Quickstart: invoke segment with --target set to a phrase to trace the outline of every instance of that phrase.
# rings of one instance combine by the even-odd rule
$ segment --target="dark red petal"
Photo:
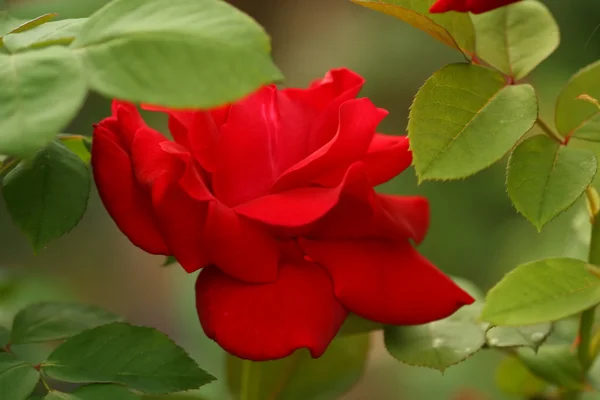
[[[299,227],[310,224],[322,217],[334,207],[338,202],[341,194],[348,185],[352,185],[364,176],[364,164],[355,162],[348,170],[343,180],[336,188],[320,188],[316,187],[295,189],[266,196],[262,196],[233,208],[236,212],[249,218],[272,226],[291,227]]]
[[[148,128],[142,128],[136,134],[133,142],[132,151],[134,166],[138,180],[145,185],[147,189],[152,195],[152,204],[161,231],[173,254],[181,265],[186,271],[191,272],[203,267],[209,263],[208,253],[203,245],[204,233],[208,210],[208,203],[194,200],[180,184],[181,179],[192,162],[191,155],[186,159],[181,156],[186,154],[182,147],[172,148],[178,144],[167,141],[160,133]],[[202,182],[196,182],[196,185],[202,186]]]
[[[127,102],[117,100],[113,100],[112,105],[112,115],[117,119],[120,132],[120,139],[122,142],[122,146],[128,150],[133,142],[134,136],[138,129],[146,126],[146,125],[134,104]]]
[[[156,181],[153,187],[156,192],[160,192],[160,195],[155,197],[154,208],[160,222],[161,230],[180,265],[188,272],[193,272],[210,264],[210,251],[205,236],[205,229],[210,202],[201,202],[191,198],[176,182],[169,181],[162,177]]]
[[[342,304],[351,311],[362,317],[385,324],[402,325],[422,324],[447,317],[463,306],[471,303],[475,300],[421,255],[407,242],[396,242],[380,240],[316,241],[301,239],[300,244],[306,254],[328,270],[334,282],[335,294]]]
[[[109,119],[106,123],[102,122],[94,129],[94,145],[92,149],[92,164],[95,181],[101,198],[105,207],[122,232],[130,239],[132,243],[150,253],[167,255],[171,253],[164,241],[156,223],[151,204],[150,195],[136,180],[128,150],[123,149],[119,140],[120,134],[107,128],[116,128],[115,119]]]
[[[430,13],[441,13],[449,11],[466,12],[471,12],[475,14],[479,14],[517,2],[518,0],[439,0],[430,7]]]
[[[418,196],[406,196],[386,195],[378,194],[377,199],[382,211],[377,220],[377,226],[375,229],[385,234],[384,236],[397,239],[404,238],[411,238],[418,244],[424,240],[429,226],[430,217],[429,204],[426,198]]]
[[[227,124],[222,127],[217,146],[216,166],[213,176],[213,188],[216,195],[223,203],[232,206],[242,203],[266,193],[274,181],[276,174],[275,150],[279,120],[275,102],[276,92],[275,87],[265,87],[257,92],[231,107]]]
[[[142,108],[153,111],[163,112],[169,114],[169,129],[175,141],[188,149],[200,164],[207,171],[212,172],[215,167],[215,157],[217,141],[219,134],[219,130],[226,120],[229,112],[229,106],[225,106],[214,109],[210,111],[192,110],[175,110],[159,106],[143,105]]]
[[[180,164],[172,162],[173,156],[162,149],[160,144],[168,141],[162,134],[148,127],[143,127],[138,130],[134,136],[132,143],[131,152],[134,169],[138,182],[144,185],[151,185],[156,179],[162,175],[167,174],[171,176],[180,174],[181,168]]]
[[[231,208],[219,202],[215,201],[210,203],[208,217],[206,222],[205,247],[209,248],[212,262],[229,275],[247,282],[268,282],[273,281],[277,278],[279,258],[279,251],[276,240],[259,224],[236,214]]]
[[[231,278],[212,265],[201,272],[196,285],[196,301],[199,318],[205,333],[227,351],[235,356],[256,361],[263,361],[286,357],[301,348],[308,348],[314,358],[321,356],[337,333],[348,313],[339,303],[333,294],[331,279],[321,267],[305,262],[297,264],[283,264],[276,282],[262,284],[249,284]]]
[[[374,186],[381,184],[388,181],[396,176],[409,167],[412,161],[412,154],[409,148],[408,136],[393,136],[381,134],[376,134],[373,139],[363,160],[367,168],[369,177]]]
[[[361,89],[364,83],[364,79],[356,73],[344,68],[330,70],[322,79],[315,80],[308,89],[301,89],[293,88],[281,90],[283,94],[296,101],[300,101],[310,105],[317,109],[322,110],[335,100],[341,101],[338,105],[345,101],[355,98]]]
[[[385,110],[376,108],[368,98],[346,101],[340,108],[337,120],[337,132],[332,139],[309,156],[287,170],[276,182],[274,190],[279,191],[285,188],[304,186],[315,180],[325,173],[331,170],[341,171],[336,186],[342,177],[346,167],[363,158],[366,153],[375,133],[375,128],[387,114]]]

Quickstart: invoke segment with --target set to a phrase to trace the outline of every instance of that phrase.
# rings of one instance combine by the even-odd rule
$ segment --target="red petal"
[[[230,208],[216,201],[210,203],[208,216],[206,224],[205,247],[210,249],[212,263],[231,276],[247,282],[268,282],[273,281],[277,278],[279,258],[279,251],[276,240],[258,223],[247,220],[244,216],[239,216]]]
[[[165,144],[177,145],[168,141],[159,133],[147,128],[138,131],[133,142],[132,152],[136,173],[139,181],[144,183],[152,193],[152,203],[161,231],[173,254],[184,269],[188,272],[192,272],[210,263],[203,238],[208,210],[208,203],[195,200],[182,187],[179,182],[191,162],[191,158],[188,154],[188,166],[179,153],[171,151],[165,151]],[[203,185],[200,181],[196,185]]]
[[[190,110],[175,110],[158,106],[145,105],[141,107],[147,110],[163,112],[169,114],[169,129],[175,141],[188,149],[204,169],[211,172],[215,169],[215,157],[217,141],[219,130],[226,120],[229,112],[229,106],[225,106],[214,109],[210,111]]]
[[[373,186],[381,184],[388,181],[396,176],[409,167],[412,161],[412,154],[409,149],[409,144],[407,136],[393,136],[376,133],[363,160],[368,170],[369,177]]]
[[[285,158],[286,163],[279,163],[281,173],[328,143],[334,136],[338,127],[340,108],[342,104],[356,97],[364,83],[364,79],[358,75],[346,69],[337,69],[329,71],[325,78],[316,81],[307,89],[284,89],[279,94],[279,107],[283,123],[285,123],[285,141],[280,141],[289,145],[289,154],[296,150],[301,156]]]
[[[118,124],[115,119],[111,118],[100,123],[94,130],[94,145],[92,149],[92,164],[95,181],[101,198],[105,207],[122,232],[137,246],[152,254],[171,254],[158,229],[151,204],[150,195],[137,181],[134,175],[128,150],[122,149],[120,139],[121,133],[114,130]]]
[[[387,237],[399,239],[402,238],[409,238],[414,239],[417,244],[423,241],[428,230],[430,217],[429,204],[426,198],[418,196],[404,196],[386,195],[378,194],[377,198],[382,210],[377,222],[381,231],[385,232],[389,229]]]
[[[213,188],[217,197],[226,204],[232,206],[242,203],[266,193],[274,181],[276,172],[275,157],[275,150],[279,119],[275,106],[276,89],[271,87],[264,88],[231,107],[228,122],[222,127],[217,146],[216,166],[213,176]]]
[[[238,357],[258,361],[270,360],[286,357],[299,348],[308,348],[314,358],[322,355],[340,328],[348,313],[334,297],[330,278],[323,269],[313,264],[303,262],[299,264],[283,264],[276,282],[264,284],[248,284],[231,278],[212,265],[201,272],[196,285],[197,308],[200,321],[207,336],[215,341],[228,352]]]
[[[334,207],[338,202],[341,194],[347,185],[352,185],[364,175],[364,167],[362,163],[355,163],[348,170],[342,182],[336,188],[300,188],[257,198],[234,208],[236,212],[252,219],[269,225],[287,227],[299,227],[310,224],[322,217]]]
[[[360,160],[366,153],[375,133],[375,128],[387,114],[385,110],[376,108],[368,98],[347,101],[340,107],[337,122],[337,132],[331,140],[312,154],[286,171],[276,182],[274,190],[280,191],[286,188],[304,186],[319,178],[319,176],[331,170],[340,171],[337,184],[348,166],[353,163]]]
[[[205,229],[209,206],[209,202],[201,202],[191,198],[176,182],[170,182],[163,178],[156,181],[153,189],[162,193],[154,200],[154,208],[160,222],[161,230],[180,265],[188,272],[193,272],[211,263],[209,246],[205,238]]]
[[[146,126],[146,125],[134,104],[117,100],[113,100],[111,108],[113,116],[117,119],[120,132],[119,138],[122,142],[122,145],[128,152],[133,141],[134,136],[138,129]]]
[[[385,324],[404,325],[422,324],[447,317],[463,306],[471,303],[475,300],[465,292],[421,255],[407,242],[397,242],[377,240],[331,241],[316,241],[301,239],[300,244],[306,254],[328,270],[333,279],[336,296],[346,308],[362,317]]]
[[[441,13],[449,11],[467,12],[471,12],[475,14],[479,14],[504,6],[517,2],[518,0],[439,0],[430,7],[430,13]]]
[[[308,89],[301,89],[293,88],[281,90],[285,95],[294,100],[303,102],[321,110],[327,107],[333,101],[338,100],[340,103],[355,98],[361,89],[364,83],[364,79],[356,73],[344,68],[330,70],[322,79],[315,80]]]

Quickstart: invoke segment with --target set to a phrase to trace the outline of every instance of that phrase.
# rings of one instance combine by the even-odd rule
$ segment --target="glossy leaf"
[[[164,261],[162,265],[163,267],[167,267],[177,263],[177,261],[175,257],[173,256],[167,256]]]
[[[552,324],[548,323],[543,324],[515,327],[505,326],[496,326],[489,329],[486,333],[487,344],[492,347],[506,348],[515,347],[529,347],[535,350],[545,341],[552,331]]]
[[[10,342],[10,338],[11,332],[6,328],[2,326],[0,326],[0,350],[4,347]]]
[[[464,178],[486,168],[504,156],[533,125],[537,117],[537,98],[531,85],[514,85],[506,86],[503,76],[489,69],[469,64],[451,64],[436,72],[418,92],[410,110],[408,129],[415,168],[420,180],[440,180]]]
[[[595,141],[600,140],[600,109],[594,104],[577,99],[578,96],[585,94],[593,98],[600,99],[600,60],[575,73],[558,96],[555,113],[557,130],[564,136],[570,135],[582,139]]]
[[[185,394],[180,394],[158,395],[143,395],[138,398],[141,400],[208,400],[206,397],[195,394]]]
[[[569,345],[548,345],[540,348],[537,353],[530,349],[522,349],[517,352],[518,356],[522,363],[532,372],[537,376],[547,382],[557,386],[569,389],[581,389],[585,386],[584,381],[584,375],[576,356],[570,349]]]
[[[54,340],[66,339],[88,329],[120,320],[121,318],[116,315],[98,307],[73,303],[53,303],[49,302],[31,305],[20,311],[14,318],[11,340],[12,344],[18,344],[42,342]]]
[[[0,48],[5,34],[23,32],[32,29],[45,23],[56,17],[58,14],[51,13],[42,15],[31,20],[22,19],[11,16],[7,11],[0,11]]]
[[[54,350],[47,360],[41,365],[44,373],[57,380],[76,383],[93,382],[118,383],[145,393],[160,394],[195,389],[214,380],[212,376],[200,369],[185,351],[160,332],[150,328],[132,326],[124,323],[113,323],[85,331],[69,339]]]
[[[523,1],[488,12],[471,16],[473,21],[477,35],[477,56],[484,60],[502,72],[518,80],[526,76],[558,47],[560,40],[559,28],[551,13],[542,3],[535,1]]]
[[[62,138],[60,139],[61,143],[81,159],[84,163],[89,164],[91,159],[91,142],[90,138],[79,136],[73,136]]]
[[[27,31],[19,33],[8,34],[3,39],[4,47],[11,52],[14,52],[27,49],[31,47],[39,47],[52,44],[59,44],[68,45],[73,41],[84,23],[88,19],[84,18],[79,18],[75,19],[66,19],[44,24]]]
[[[384,325],[383,324],[371,321],[358,316],[356,314],[350,313],[344,322],[337,335],[352,335],[361,333],[365,333],[369,332],[383,329]]]
[[[44,149],[39,151],[32,159],[23,161],[15,168],[8,173],[4,179],[4,198],[9,212],[14,222],[28,237],[35,251],[39,251],[51,241],[70,231],[79,223],[85,212],[90,189],[90,176],[88,168],[80,159],[61,144],[53,141]]]
[[[14,355],[7,353],[0,353],[0,392],[2,399],[19,400],[26,400],[35,388],[39,379],[40,374],[33,366],[19,360]]]
[[[265,84],[282,78],[281,74],[271,61],[269,37],[256,22],[225,2],[214,0],[114,0],[91,16],[72,45],[86,67],[89,83],[93,89],[108,97],[181,108],[192,107],[210,107],[236,100]]]
[[[600,278],[588,271],[586,263],[580,260],[565,258],[556,258],[537,261],[521,265],[509,273],[493,288],[488,293],[481,317],[483,321],[498,325],[524,325],[541,323],[558,320],[578,313],[600,303]]]
[[[431,14],[427,11],[436,0],[351,0],[355,3],[363,6],[398,18],[418,29],[422,30],[443,43],[464,52],[465,54],[470,55],[473,53],[475,46],[475,35],[472,23],[468,14],[451,12],[442,14]]]
[[[564,146],[544,135],[538,135],[529,138],[518,145],[511,155],[508,162],[506,183],[508,194],[518,211],[540,230],[547,223],[574,204],[583,194],[588,186],[592,183],[597,171],[597,160],[593,152]]]
[[[482,306],[478,301],[473,304],[464,307],[450,317],[424,325],[408,326],[389,326],[384,329],[385,339],[385,346],[392,356],[402,362],[410,365],[427,367],[443,371],[447,368],[463,361],[481,349],[485,344],[485,333],[484,326],[477,320]]]
[[[244,361],[232,356],[227,356],[227,379],[229,389],[235,399],[241,399],[240,392],[243,384],[245,388],[245,400],[253,400],[276,399],[283,400],[332,399],[337,398],[351,387],[359,379],[365,366],[369,345],[369,336],[365,334],[335,338],[324,355],[317,359],[313,359],[306,350],[297,351],[290,356],[280,360],[264,362],[256,362]]]
[[[531,373],[517,357],[507,357],[501,362],[496,371],[495,378],[497,386],[506,394],[514,396],[521,396],[532,397],[543,393],[547,386],[545,382]]]
[[[81,65],[69,49],[55,46],[47,48],[12,55],[0,54],[0,154],[19,156],[29,156],[53,139],[71,120],[75,116],[84,100],[87,91],[86,82],[81,69]]]
[[[81,387],[71,393],[65,393],[57,391],[52,391],[46,396],[44,400],[137,400],[139,397],[130,392],[127,388],[116,385],[97,384],[93,385],[89,385]]]

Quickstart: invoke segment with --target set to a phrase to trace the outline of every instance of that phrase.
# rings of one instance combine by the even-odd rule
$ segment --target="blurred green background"
[[[198,359],[202,367],[219,378],[225,378],[223,352],[203,336],[194,309],[194,276],[186,275],[179,267],[161,268],[162,258],[151,256],[131,245],[111,221],[94,191],[85,218],[75,230],[34,256],[25,238],[13,226],[4,206],[0,207],[1,281],[6,274],[21,277],[22,283],[0,304],[0,323],[8,321],[15,310],[32,301],[52,299],[72,299],[99,305],[124,315],[132,322],[155,327],[167,333]],[[286,86],[303,86],[332,67],[347,66],[363,75],[368,80],[362,94],[390,112],[380,130],[388,133],[403,134],[407,123],[408,108],[417,90],[432,73],[447,63],[461,61],[460,55],[423,33],[397,20],[361,7],[346,0],[238,0],[232,2],[262,23],[272,37],[274,57],[286,76]],[[567,255],[584,258],[588,224],[583,201],[555,220],[540,234],[514,210],[504,191],[504,161],[468,180],[448,183],[424,183],[418,187],[412,169],[379,189],[389,193],[424,194],[430,198],[432,209],[432,226],[428,237],[421,248],[425,255],[447,273],[468,278],[486,291],[507,272],[521,263],[548,256]],[[342,399],[409,400],[434,399],[469,400],[511,399],[494,388],[495,367],[502,355],[483,351],[445,373],[401,365],[385,352],[381,333],[375,333],[367,369],[359,384]],[[600,2],[591,0],[545,0],[561,27],[562,43],[558,51],[533,73],[531,79],[538,90],[543,118],[552,121],[554,98],[571,74],[600,57]],[[62,18],[87,16],[107,0],[57,0],[15,1],[5,0],[5,6],[20,16],[32,17],[48,12],[58,12]],[[93,123],[109,114],[109,101],[91,94],[88,102],[67,132],[90,135]],[[200,391],[206,399],[228,399],[222,379]],[[164,127],[165,121],[154,115],[151,122]]]

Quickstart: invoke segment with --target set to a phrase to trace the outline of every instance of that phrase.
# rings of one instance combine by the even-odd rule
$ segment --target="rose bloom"
[[[198,316],[205,333],[228,352],[253,361],[282,358],[301,348],[308,348],[314,358],[322,355],[350,312],[370,320],[393,325],[421,324],[446,317],[474,300],[412,247],[425,237],[429,221],[429,207],[426,198],[377,194],[372,188],[391,179],[412,164],[407,138],[376,133],[376,128],[387,112],[374,106],[370,99],[356,97],[365,81],[350,70],[338,68],[305,89],[283,89],[267,86],[235,104],[208,111],[186,111],[152,108],[168,114],[172,141],[145,125],[133,104],[114,101],[111,116],[95,126],[92,162],[95,179],[104,205],[123,233],[138,247],[154,254],[173,255],[188,273],[202,268],[196,287]]]
[[[482,13],[501,7],[517,2],[518,0],[438,0],[430,7],[430,13],[443,13],[448,11],[469,12],[476,14]]]

